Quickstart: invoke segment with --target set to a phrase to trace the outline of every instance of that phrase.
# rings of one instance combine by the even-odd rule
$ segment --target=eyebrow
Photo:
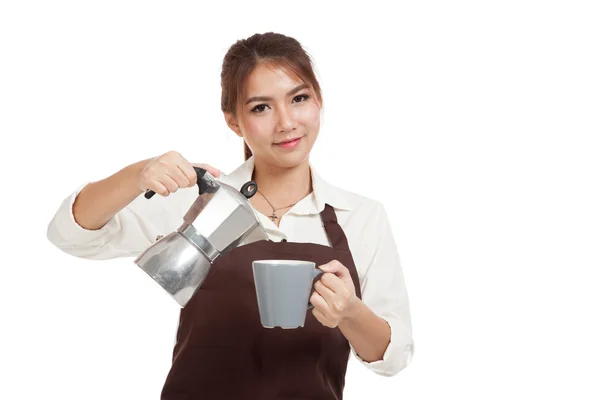
[[[261,101],[268,101],[273,100],[273,98],[265,96],[256,96],[250,98],[246,101],[246,105],[252,102]],[[301,84],[286,94],[286,96],[290,96],[300,91],[309,87],[309,85],[307,84]]]

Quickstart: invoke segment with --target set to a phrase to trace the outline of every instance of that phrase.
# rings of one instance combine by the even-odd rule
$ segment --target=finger
[[[322,282],[320,281],[316,281],[314,287],[315,285],[315,290],[318,294],[322,296],[328,304],[332,304],[335,302],[336,296],[335,292],[332,290]]]
[[[197,174],[192,165],[192,164],[191,164],[187,162],[183,163],[177,164],[177,166],[187,178],[189,183],[189,186],[195,185],[197,182]]]
[[[193,167],[195,166],[200,167],[208,171],[206,164],[196,164],[190,163],[184,156],[177,152],[170,152],[172,158],[173,164],[177,165],[184,173],[190,182],[190,186],[196,183],[197,179],[197,174]],[[211,168],[213,167],[207,166]]]
[[[322,274],[322,276],[320,280],[324,285],[335,293],[344,293],[346,290],[346,285],[342,279],[336,275],[328,272]]]
[[[315,288],[327,303],[328,309],[326,314],[335,317],[342,315],[348,306],[349,292],[343,282],[337,277],[330,275],[334,279],[342,283],[342,286],[337,286],[333,289],[329,288],[323,283],[317,287],[315,283]]]
[[[179,187],[179,186],[175,180],[170,176],[169,176],[167,171],[165,171],[165,172],[162,176],[159,181],[161,183],[168,189],[170,193],[175,193]]]
[[[155,192],[162,196],[167,196],[169,195],[169,191],[166,186],[165,186],[160,182],[156,180],[151,180],[149,184],[147,189]]]
[[[180,168],[176,165],[175,165],[167,171],[167,173],[177,184],[179,188],[185,188],[191,186],[189,179],[187,177]]]
[[[333,322],[328,319],[326,315],[317,309],[313,308],[312,312],[316,319],[323,325],[332,328],[336,326]]]
[[[329,307],[326,300],[318,293],[316,291],[311,295],[310,299],[310,303],[314,306],[314,308],[318,309],[323,312],[328,312]]]
[[[212,176],[217,177],[218,177],[221,175],[221,171],[207,164],[201,164],[195,163],[191,165],[202,168],[209,172]]]

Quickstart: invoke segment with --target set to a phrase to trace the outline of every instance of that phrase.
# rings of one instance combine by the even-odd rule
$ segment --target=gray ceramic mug
[[[309,301],[312,292],[314,279],[324,271],[316,268],[315,262],[292,260],[257,260],[252,262],[255,286],[261,323],[265,328],[273,328],[278,326],[284,329],[292,329],[304,326],[307,310],[313,307]]]

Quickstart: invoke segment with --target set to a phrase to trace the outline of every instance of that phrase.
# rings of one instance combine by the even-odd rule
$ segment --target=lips
[[[294,142],[300,139],[302,137],[296,137],[291,139],[282,141],[274,144],[278,145],[281,145]]]
[[[276,146],[283,149],[292,149],[296,147],[300,142],[302,140],[303,136],[299,137],[290,139],[280,142],[273,144]]]

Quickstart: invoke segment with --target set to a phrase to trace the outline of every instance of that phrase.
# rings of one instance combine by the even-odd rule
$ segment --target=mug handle
[[[313,271],[313,280],[317,277],[323,273],[323,271],[317,268],[316,267]],[[315,307],[309,302],[307,307],[307,311],[308,310]],[[311,296],[312,294],[312,289],[311,291]]]

